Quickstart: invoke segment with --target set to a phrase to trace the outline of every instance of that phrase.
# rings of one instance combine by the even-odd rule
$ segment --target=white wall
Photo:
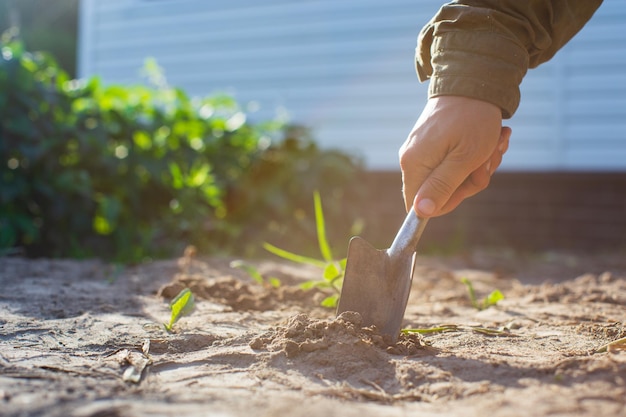
[[[253,116],[258,119],[268,118],[281,108],[288,110],[292,121],[313,126],[316,139],[325,147],[338,147],[362,154],[371,169],[397,169],[397,151],[425,103],[427,85],[417,83],[413,60],[416,37],[420,29],[442,4],[440,0],[167,0],[81,0],[79,76],[98,74],[108,83],[136,83],[145,58],[151,55],[164,68],[170,84],[181,87],[194,96],[221,92],[232,93],[241,103],[256,102],[262,107]],[[517,114],[509,123],[514,129],[513,143],[502,167],[511,170],[626,170],[626,3],[622,0],[605,0],[605,4],[579,36],[562,50],[556,59],[529,74],[522,86],[523,101]]]

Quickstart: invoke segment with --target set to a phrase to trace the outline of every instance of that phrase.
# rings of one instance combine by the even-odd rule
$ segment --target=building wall
[[[480,247],[515,249],[533,252],[554,249],[597,252],[622,252],[626,256],[626,173],[610,172],[565,172],[557,173],[535,172],[501,172],[495,174],[488,189],[466,200],[453,212],[441,217],[431,219],[424,233],[420,246],[421,251],[455,252]],[[377,247],[382,248],[388,247],[405,216],[404,207],[400,193],[401,181],[400,174],[393,172],[366,173],[370,204],[363,206],[361,214],[365,223],[364,237]]]
[[[252,109],[260,107],[252,116],[260,120],[287,111],[293,122],[311,126],[318,141],[325,147],[337,147],[362,155],[372,170],[397,170],[397,151],[425,103],[427,85],[417,83],[413,60],[416,37],[420,29],[442,4],[443,0],[266,0],[261,2],[250,0],[82,0],[79,60],[79,76],[100,75],[107,83],[135,83],[141,81],[140,70],[146,57],[154,57],[165,70],[169,82],[196,96],[228,91]],[[501,169],[512,171],[626,171],[626,1],[606,0],[587,27],[550,62],[529,73],[522,86],[522,106],[509,124],[513,127],[513,139]]]

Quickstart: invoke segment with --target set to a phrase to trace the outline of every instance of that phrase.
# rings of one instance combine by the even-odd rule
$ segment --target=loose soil
[[[623,347],[599,348],[626,335],[626,253],[598,256],[553,253],[527,256],[505,252],[476,252],[459,257],[420,257],[404,323],[404,329],[442,328],[447,331],[403,334],[395,344],[380,335],[374,328],[362,327],[360,315],[350,312],[335,317],[333,312],[318,306],[325,294],[300,289],[299,284],[318,275],[318,271],[285,263],[263,262],[255,264],[262,273],[280,278],[283,284],[278,288],[260,286],[238,269],[230,268],[228,259],[199,259],[188,257],[121,268],[96,261],[38,260],[0,257],[0,411],[3,416],[61,416],[96,417],[149,416],[383,416],[626,416],[626,354]],[[169,320],[168,302],[186,286],[196,295],[196,309],[175,324],[173,333],[167,333],[162,325]],[[507,297],[497,305],[479,312],[470,305],[461,277],[470,278],[480,298],[497,288]]]

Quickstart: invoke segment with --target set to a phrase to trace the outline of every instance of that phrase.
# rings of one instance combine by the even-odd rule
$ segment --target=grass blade
[[[612,352],[622,350],[626,350],[626,337],[625,337],[618,339],[602,346],[595,351],[594,353]]]
[[[480,306],[478,304],[473,286],[470,280],[464,277],[462,279],[461,277],[461,282],[466,285],[471,304],[473,307],[480,310]]]
[[[326,235],[325,226],[325,221],[319,191],[314,191],[314,206],[315,212],[316,226],[318,241],[320,252],[324,260],[330,263],[333,259],[332,252],[328,243]]]
[[[405,334],[415,333],[424,334],[438,333],[459,331],[459,327],[455,325],[442,325],[437,327],[427,328],[417,328],[403,329],[401,332]]]
[[[263,248],[273,254],[285,259],[298,263],[311,265],[322,268],[326,268],[326,263],[317,259],[304,256],[293,253],[277,247],[266,242],[267,243],[263,243]]]

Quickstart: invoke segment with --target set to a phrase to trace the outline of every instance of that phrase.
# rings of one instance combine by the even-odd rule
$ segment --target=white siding
[[[397,169],[397,151],[425,103],[427,85],[417,83],[412,56],[418,31],[442,4],[442,0],[227,0],[82,0],[79,75],[99,74],[107,83],[134,83],[140,81],[139,73],[146,57],[154,57],[165,70],[170,84],[182,87],[192,95],[204,95],[219,92],[230,92],[241,102],[257,101],[262,107],[253,117],[260,119],[270,117],[281,107],[288,111],[292,121],[313,127],[315,137],[323,146],[338,147],[362,154],[371,169]],[[523,101],[517,114],[509,123],[514,130],[511,149],[505,159],[504,168],[522,170],[626,169],[626,1],[607,0],[587,27],[548,64],[530,72],[522,86]]]
[[[622,0],[606,0],[582,31],[549,62],[529,72],[522,85],[522,100],[519,110],[509,123],[514,130],[510,150],[505,157],[504,168],[520,170],[603,171],[626,171],[626,3]]]

